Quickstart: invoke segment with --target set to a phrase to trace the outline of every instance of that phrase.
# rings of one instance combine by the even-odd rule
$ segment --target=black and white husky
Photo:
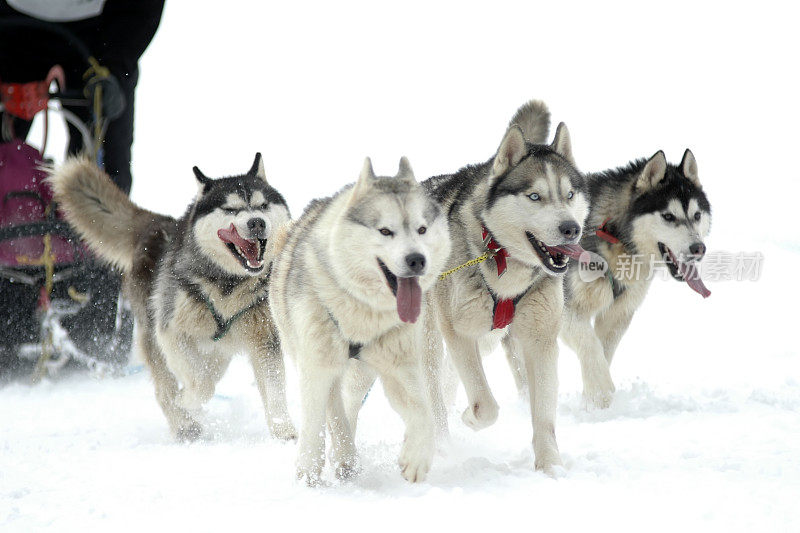
[[[210,397],[234,354],[244,352],[250,356],[272,434],[286,440],[296,436],[285,405],[283,355],[267,302],[271,258],[269,242],[275,229],[290,219],[285,199],[267,182],[259,153],[247,174],[218,179],[210,179],[194,168],[200,191],[184,215],[178,220],[142,209],[131,202],[95,164],[84,158],[70,159],[50,177],[56,197],[68,220],[100,258],[124,271],[125,289],[133,307],[137,330],[136,347],[151,370],[158,402],[178,440],[196,440],[203,432],[193,413]]]
[[[581,364],[585,397],[590,406],[608,407],[615,389],[608,369],[614,353],[634,314],[646,295],[656,266],[665,265],[676,280],[683,282],[704,297],[710,295],[699,276],[697,265],[707,251],[704,242],[711,224],[710,204],[699,181],[697,164],[693,153],[687,149],[678,165],[668,163],[663,152],[659,151],[648,160],[641,159],[619,169],[587,175],[591,201],[591,210],[586,222],[581,246],[590,252],[591,260],[573,264],[566,281],[567,303],[561,338],[578,354]]]
[[[543,144],[548,134],[549,114],[543,103],[532,101],[520,108],[512,120],[495,155],[484,163],[465,167],[452,175],[434,177],[424,183],[426,188],[442,205],[447,214],[453,243],[446,269],[454,269],[479,257],[486,258],[483,262],[456,270],[437,284],[431,292],[430,302],[450,355],[466,390],[469,405],[461,417],[467,425],[477,430],[494,423],[498,415],[498,406],[486,381],[479,348],[488,340],[500,338],[511,356],[524,362],[530,387],[535,466],[548,472],[561,463],[555,435],[555,419],[557,396],[557,339],[564,303],[563,280],[568,268],[568,258],[580,256],[579,241],[584,220],[590,210],[588,192],[583,176],[575,169],[569,134],[565,125],[559,124],[552,144]],[[429,366],[434,384],[438,379],[440,344],[431,343]],[[446,424],[444,402],[433,386],[433,407],[442,426]]]

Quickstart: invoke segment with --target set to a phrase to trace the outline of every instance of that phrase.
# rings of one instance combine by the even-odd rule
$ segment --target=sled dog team
[[[338,479],[350,478],[360,470],[354,438],[361,403],[377,378],[407,428],[398,462],[403,477],[412,483],[424,480],[431,466],[437,437],[447,433],[447,406],[441,377],[445,345],[468,397],[462,421],[477,431],[494,423],[499,411],[483,371],[481,353],[501,341],[518,388],[530,397],[536,469],[552,472],[561,462],[555,432],[558,336],[579,355],[587,403],[606,408],[615,389],[608,369],[617,346],[648,289],[651,270],[664,262],[673,277],[704,296],[709,296],[695,266],[705,253],[704,239],[710,229],[710,205],[700,185],[695,157],[687,148],[679,165],[668,163],[663,152],[605,172],[582,174],[575,166],[568,128],[560,123],[548,145],[550,115],[544,103],[532,100],[516,111],[492,159],[419,182],[405,157],[394,177],[376,176],[367,158],[356,181],[330,197],[313,200],[299,219],[292,221],[284,197],[267,182],[260,153],[246,174],[212,180],[195,167],[198,195],[179,220],[135,206],[95,164],[84,158],[69,159],[50,179],[64,215],[101,259],[121,270],[137,323],[137,348],[151,371],[157,399],[177,440],[195,441],[204,431],[194,415],[211,396],[235,353],[249,354],[272,434],[281,439],[298,439],[297,476],[311,485],[320,484],[326,455],[325,426],[330,434],[329,459]],[[302,416],[298,432],[290,420],[285,399],[284,353],[292,357],[298,370]],[[621,266],[634,255],[646,258],[639,276],[620,276]],[[600,276],[586,277],[587,265],[600,262]]]

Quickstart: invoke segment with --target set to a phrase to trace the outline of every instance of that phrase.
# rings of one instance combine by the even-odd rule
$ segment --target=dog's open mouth
[[[678,281],[685,281],[691,289],[698,293],[706,299],[712,293],[705,286],[697,269],[695,262],[684,262],[679,260],[667,246],[660,242],[657,244],[663,260],[668,267],[671,275]]]
[[[377,259],[378,264],[385,277],[389,287],[396,299],[397,312],[401,320],[408,323],[415,323],[420,314],[422,292],[418,281],[418,277],[399,277],[390,271],[383,261]]]
[[[228,229],[221,229],[217,231],[218,236],[226,245],[231,252],[247,271],[258,272],[263,268],[264,264],[263,258],[266,246],[266,239],[247,240],[240,236],[234,224],[232,223]]]
[[[555,273],[562,273],[567,270],[569,257],[578,261],[584,250],[579,244],[564,244],[556,246],[549,246],[539,240],[531,232],[526,232],[526,236],[544,265],[551,271]]]

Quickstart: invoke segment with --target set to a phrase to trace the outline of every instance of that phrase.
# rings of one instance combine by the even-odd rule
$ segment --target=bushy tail
[[[48,179],[54,190],[55,198],[69,223],[81,236],[101,259],[127,272],[131,271],[138,238],[156,215],[137,206],[125,195],[97,165],[85,157],[75,157],[69,159],[59,168],[54,171]]]
[[[550,115],[549,111],[545,103],[539,100],[531,100],[519,108],[514,116],[509,123],[509,127],[517,126],[522,130],[524,138],[531,143],[538,144],[542,144],[546,143],[549,135]]]

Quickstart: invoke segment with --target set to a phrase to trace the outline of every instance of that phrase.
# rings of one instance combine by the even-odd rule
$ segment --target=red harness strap
[[[486,226],[482,226],[482,236],[483,242],[486,248],[491,254],[496,263],[497,269],[498,277],[503,275],[507,268],[507,257],[509,257],[509,253],[497,243],[485,227]]]
[[[515,312],[515,302],[511,299],[500,299],[495,301],[492,325],[492,329],[501,329],[512,323]]]
[[[612,244],[615,244],[620,242],[618,238],[612,235],[610,231],[608,230],[607,225],[611,217],[607,217],[603,222],[595,231],[596,236],[605,241]]]
[[[492,325],[492,329],[501,329],[512,323],[514,317],[516,300],[512,299],[498,299],[490,290],[494,303]],[[496,264],[498,277],[502,276],[507,268],[507,259],[510,255],[507,250],[499,245],[491,235],[484,225],[482,227],[482,238],[485,246],[492,256]]]

